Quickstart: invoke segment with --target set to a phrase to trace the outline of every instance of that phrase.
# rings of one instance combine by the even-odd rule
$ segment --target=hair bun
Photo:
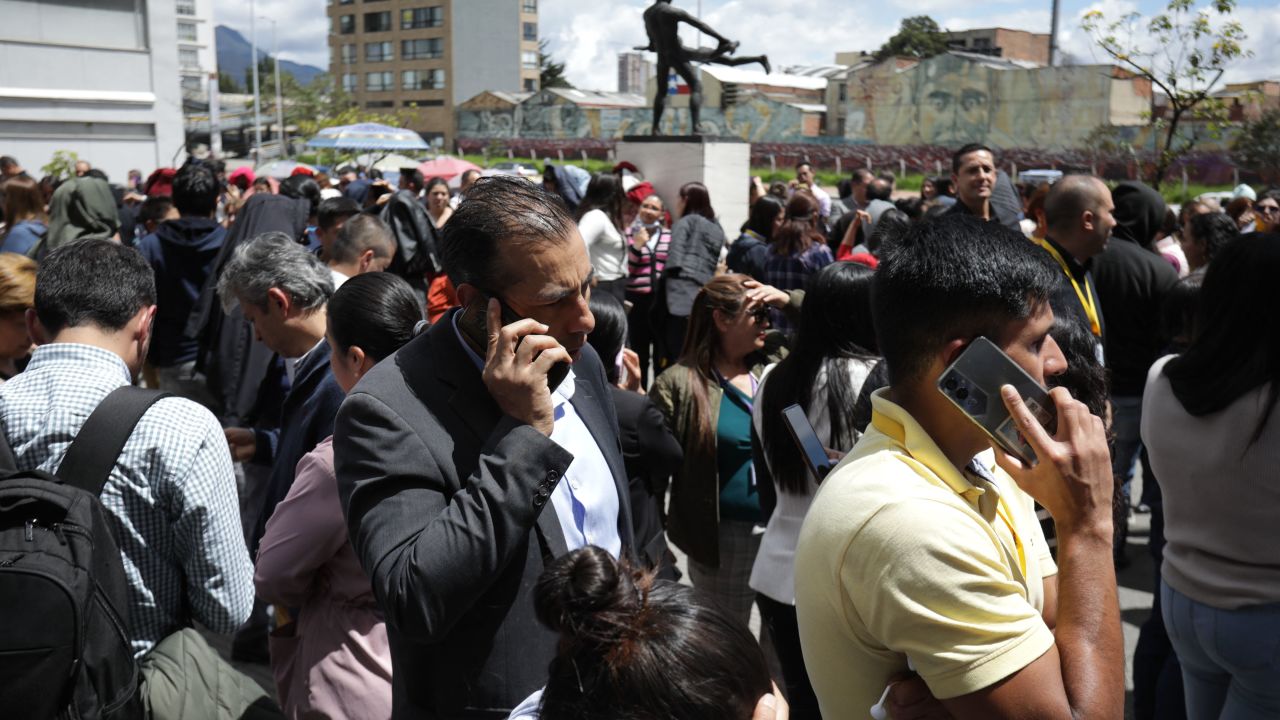
[[[618,626],[619,615],[628,615],[640,610],[640,600],[630,572],[619,564],[607,551],[595,546],[587,546],[571,552],[554,561],[540,577],[535,590],[535,610],[540,621],[552,629],[568,636],[607,642],[611,634],[607,628]]]

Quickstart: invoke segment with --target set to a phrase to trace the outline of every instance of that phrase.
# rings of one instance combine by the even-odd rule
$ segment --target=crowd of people
[[[87,718],[668,718],[1123,718],[1126,674],[1116,579],[1132,512],[1149,512],[1157,594],[1132,662],[1135,718],[1280,718],[1280,574],[1275,561],[1280,459],[1280,323],[1268,319],[1270,279],[1280,273],[1280,190],[1239,187],[1225,207],[1206,197],[1173,209],[1148,185],[1070,173],[1050,185],[1018,186],[998,168],[994,151],[976,143],[956,150],[950,177],[927,178],[919,195],[898,190],[895,175],[858,169],[828,193],[805,162],[788,184],[751,179],[746,223],[725,228],[701,182],[658,189],[629,161],[597,174],[549,162],[541,182],[470,171],[451,184],[409,168],[392,177],[351,165],[275,179],[198,158],[117,184],[82,160],[71,178],[31,178],[14,157],[0,157],[0,467],[0,607],[14,619],[43,555],[30,543],[89,532],[52,516],[43,481],[88,488],[110,532],[111,559],[85,572],[120,577],[121,595],[96,590],[133,662],[125,673],[104,670],[103,630],[86,624],[87,642],[43,652],[40,627],[0,646],[0,698],[35,697]],[[1005,386],[985,406],[1008,411],[1007,431],[1034,450],[1020,459],[939,388],[945,373],[982,338],[1048,393],[1049,409]],[[84,433],[132,385],[152,388],[121,448]],[[805,414],[833,469],[819,473],[783,418],[793,404]],[[209,634],[234,635],[230,660],[269,664],[276,687],[265,691],[207,643]],[[70,478],[86,446],[115,458],[104,478]]]

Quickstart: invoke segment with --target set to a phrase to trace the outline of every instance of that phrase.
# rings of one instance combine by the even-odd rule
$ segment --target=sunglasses
[[[768,324],[770,320],[770,312],[768,306],[761,306],[747,313],[754,323],[759,324]]]

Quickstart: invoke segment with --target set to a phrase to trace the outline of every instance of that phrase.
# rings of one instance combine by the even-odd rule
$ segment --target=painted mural
[[[499,107],[492,102],[464,104],[457,109],[457,136],[465,138],[502,139],[522,138],[533,139],[616,139],[628,135],[648,135],[652,124],[651,107],[603,107],[578,104],[558,94],[545,91],[532,96],[521,103]],[[805,111],[757,93],[744,93],[739,102],[725,110],[715,107],[703,107],[700,130],[705,134],[740,138],[753,142],[796,142],[805,140],[802,134]],[[671,135],[690,134],[688,108],[668,107],[662,122],[662,132]]]
[[[1083,66],[1040,68],[1010,68],[945,53],[901,71],[886,62],[850,77],[849,98],[846,108],[845,133],[848,140],[888,145],[937,145],[953,147],[970,142],[983,142],[998,148],[1066,148],[1076,146],[1090,131],[1102,124],[1138,124],[1151,96],[1139,81],[1115,77],[1111,66]]]

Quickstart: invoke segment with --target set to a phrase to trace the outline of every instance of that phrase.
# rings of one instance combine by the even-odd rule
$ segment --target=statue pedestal
[[[708,189],[712,205],[729,242],[735,241],[749,213],[750,144],[740,139],[698,136],[624,136],[617,144],[615,153],[618,160],[632,162],[654,187],[675,220],[679,188],[687,182],[702,182]]]

